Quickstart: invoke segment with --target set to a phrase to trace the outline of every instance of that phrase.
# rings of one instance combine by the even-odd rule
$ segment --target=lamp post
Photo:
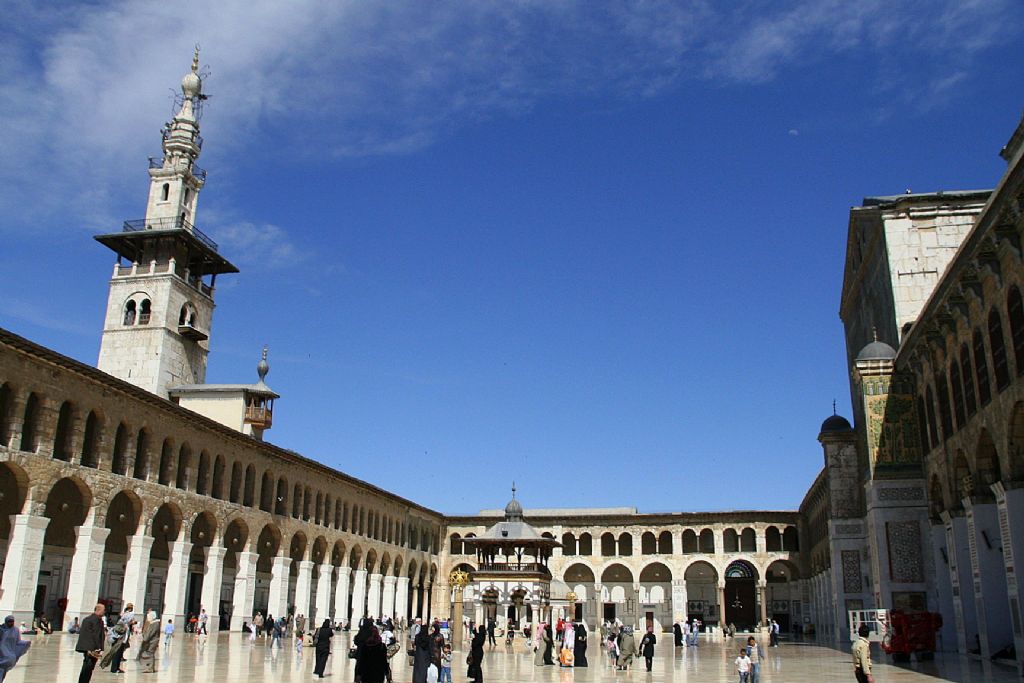
[[[450,630],[453,649],[458,649],[461,645],[463,630],[463,592],[469,581],[469,574],[461,570],[453,570],[449,576],[449,584],[454,590],[454,596],[453,623]]]

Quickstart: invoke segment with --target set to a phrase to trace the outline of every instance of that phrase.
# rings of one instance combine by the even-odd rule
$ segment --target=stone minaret
[[[163,128],[162,160],[150,159],[150,188],[145,219],[125,221],[122,232],[99,235],[94,238],[117,253],[110,289],[98,362],[99,369],[166,398],[170,387],[182,384],[202,384],[205,379],[217,273],[238,273],[238,269],[219,254],[217,244],[195,227],[198,196],[204,185],[207,173],[194,164],[204,143],[199,134],[198,114],[204,99],[197,46],[191,69],[181,80],[181,97],[176,103],[177,115]]]

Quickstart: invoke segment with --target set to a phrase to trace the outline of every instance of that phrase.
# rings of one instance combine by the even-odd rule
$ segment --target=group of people
[[[451,644],[447,642],[441,628],[441,623],[436,617],[428,628],[417,618],[410,627],[409,634],[412,647],[410,652],[413,666],[412,683],[425,683],[429,680],[451,683],[452,679],[451,671],[453,660]],[[473,634],[466,662],[467,668],[467,679],[476,683],[483,683],[483,674],[482,667],[484,655],[484,647],[488,637],[488,627],[481,623]],[[357,679],[366,683],[380,683],[382,679],[373,679],[369,681],[361,675],[359,667],[362,660],[360,657],[357,661]],[[388,668],[388,679],[390,683],[390,668]]]
[[[609,660],[609,664],[617,670],[628,670],[635,659],[641,656],[645,659],[647,672],[652,671],[654,651],[657,640],[653,626],[648,626],[638,645],[632,626],[625,626],[616,620],[603,622],[602,631],[602,639],[605,644]]]
[[[702,623],[698,618],[695,617],[690,620],[677,621],[673,625],[674,643],[675,647],[699,647],[699,635]]]
[[[584,624],[567,620],[559,619],[552,634],[551,624],[541,623],[532,632],[524,628],[524,636],[533,638],[534,663],[538,666],[555,665],[555,646],[558,645],[558,664],[563,667],[588,667],[587,644],[588,633]]]
[[[89,683],[96,665],[103,667],[110,666],[111,673],[118,674],[124,673],[122,666],[126,650],[131,647],[131,638],[135,634],[139,621],[134,612],[134,606],[129,602],[111,627],[105,619],[106,607],[105,603],[97,603],[92,613],[80,622],[76,651],[83,654],[83,664],[80,672],[79,683]],[[161,621],[156,612],[150,610],[142,621],[136,659],[141,662],[141,673],[154,673],[156,669],[156,657],[161,631]],[[173,633],[173,623],[169,619],[163,633]]]

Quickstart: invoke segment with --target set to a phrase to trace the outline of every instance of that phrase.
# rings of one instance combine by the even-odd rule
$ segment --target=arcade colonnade
[[[639,515],[621,515],[617,525],[569,527],[563,523],[545,526],[543,518],[530,518],[539,532],[563,542],[550,561],[551,574],[578,597],[569,615],[592,624],[615,618],[637,626],[654,625],[657,630],[668,628],[675,620],[697,618],[711,626],[730,622],[742,628],[776,618],[785,629],[806,620],[811,587],[802,567],[797,516],[791,513],[754,513],[760,518],[738,521],[730,513],[710,513],[690,516],[683,522]],[[528,594],[517,587],[495,585],[468,588],[463,598],[473,605],[478,618],[533,620],[535,607]],[[476,557],[466,553],[461,540],[480,533],[490,520],[482,519],[470,527],[464,517],[458,526],[450,526],[448,541],[442,555],[443,576],[456,567],[470,571],[476,567]]]
[[[89,613],[98,598],[119,611],[127,601],[180,621],[203,605],[212,624],[238,628],[257,610],[280,615],[292,610],[316,618],[346,619],[365,613],[409,618],[429,613],[438,568],[436,558],[443,516],[296,454],[248,437],[103,373],[0,330],[0,561],[0,610],[25,620],[45,611],[56,623]]]

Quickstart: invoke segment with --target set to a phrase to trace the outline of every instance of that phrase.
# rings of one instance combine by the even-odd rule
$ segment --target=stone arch
[[[699,544],[697,534],[693,529],[685,529],[682,534],[682,554],[694,554],[699,552]]]
[[[179,448],[175,486],[181,490],[190,490],[190,483],[192,464],[192,451],[190,446],[187,442],[183,442]]]
[[[645,531],[641,536],[641,555],[652,555],[657,553],[657,540],[653,532],[649,531]]]
[[[149,448],[150,438],[149,431],[145,428],[140,428],[136,436],[135,443],[135,456],[132,475],[135,479],[146,481],[150,476],[150,465]]]
[[[562,534],[561,543],[562,544],[561,551],[563,556],[572,556],[576,555],[576,536],[570,532],[566,532]]]
[[[451,555],[462,555],[464,552],[464,548],[461,536],[458,532],[450,534],[449,543],[450,546],[449,551]]]
[[[596,582],[596,575],[594,569],[589,562],[577,561],[567,567],[563,572],[562,580],[567,584],[571,586],[575,583],[590,583],[592,584]]]
[[[95,468],[99,467],[99,452],[103,437],[103,431],[104,421],[102,412],[97,409],[92,409],[87,415],[84,426],[82,443],[80,453],[80,464],[85,467]]]
[[[170,485],[172,477],[172,473],[174,465],[173,448],[173,440],[169,437],[164,439],[161,448],[161,453],[158,470],[158,484],[163,485]]]
[[[273,502],[275,491],[275,483],[269,469],[263,472],[260,485],[259,510],[270,513],[274,510]]]
[[[729,562],[724,572],[725,579],[731,578],[758,579],[760,575],[755,563],[747,559],[739,558]]]
[[[214,460],[212,482],[210,494],[214,499],[223,500],[225,491],[224,487],[225,465],[225,460],[222,454],[218,454]]]
[[[388,552],[384,551],[381,556],[380,563],[378,569],[378,573],[383,575],[387,575],[391,567],[391,558]]]
[[[973,474],[963,450],[957,450],[954,456],[953,465],[951,469],[952,475],[952,499],[954,503],[954,509],[960,509],[962,506],[962,500],[970,495],[973,491]]]
[[[250,530],[248,525],[244,519],[240,517],[235,517],[226,525],[224,533],[222,534],[223,546],[229,551],[234,552],[243,551],[246,547],[249,537]]]
[[[377,567],[378,559],[378,555],[376,549],[371,546],[367,551],[364,565],[364,569],[369,573],[374,573],[375,568]]]
[[[135,492],[128,490],[121,490],[112,497],[108,505],[105,517],[106,527],[110,532],[105,541],[105,553],[124,555],[128,554],[128,539],[137,533],[142,519],[143,509],[143,503]]]
[[[211,457],[207,450],[200,451],[195,486],[195,492],[200,495],[210,495],[211,491]]]
[[[283,516],[287,514],[288,498],[288,483],[286,477],[280,476],[277,481],[275,498],[274,503],[274,513]]]
[[[723,552],[728,553],[732,553],[739,552],[740,538],[735,529],[728,528],[723,531]]]
[[[300,519],[303,508],[303,498],[304,492],[302,484],[298,482],[296,482],[293,487],[292,504],[292,509],[291,516],[296,519]]]
[[[336,539],[332,547],[331,556],[331,563],[336,567],[340,567],[345,566],[347,555],[345,541],[339,538],[340,539]]]
[[[196,514],[191,524],[190,539],[192,546],[190,557],[190,562],[195,564],[204,565],[206,558],[206,548],[211,547],[217,539],[218,527],[217,520],[211,512],[204,510]]]
[[[23,417],[22,432],[20,446],[21,451],[34,453],[39,451],[39,441],[41,414],[41,400],[38,394],[31,392],[26,399]]]
[[[151,560],[158,560],[167,561],[170,557],[170,544],[178,540],[184,525],[184,516],[180,507],[175,502],[167,501],[160,505],[148,524],[148,531],[154,540],[150,553]]]
[[[231,473],[229,491],[229,502],[239,504],[242,499],[243,476],[241,463],[235,460],[231,466]]]
[[[257,538],[257,544],[255,550],[258,554],[257,565],[257,571],[267,573],[272,572],[273,560],[279,553],[281,547],[282,537],[282,533],[276,524],[268,523],[263,526]]]
[[[657,547],[657,552],[660,554],[664,554],[668,555],[673,553],[673,538],[671,532],[667,530],[663,530],[658,536]]]
[[[397,577],[402,576],[402,572],[405,567],[404,559],[401,555],[397,555],[394,560],[392,574]]]
[[[72,458],[73,431],[76,412],[74,404],[70,401],[63,401],[58,410],[58,417],[54,435],[52,454],[54,459],[70,462]]]
[[[632,556],[633,552],[633,538],[631,534],[627,532],[622,532],[618,538],[618,555],[623,556]]]
[[[667,565],[661,562],[653,562],[644,566],[641,570],[639,577],[639,582],[665,582],[670,583],[672,580],[672,571]]]
[[[1016,482],[1024,481],[1024,402],[1017,402],[1013,408],[1008,427],[1008,446],[1007,450],[1008,470],[1012,479]]]
[[[76,528],[85,522],[93,502],[93,493],[82,480],[76,477],[63,477],[52,486],[46,499],[44,515],[50,519],[45,532],[44,545],[74,548],[77,538]]]
[[[310,553],[310,559],[317,565],[323,564],[327,556],[328,546],[326,538],[322,535],[319,535],[314,539]]]
[[[13,432],[12,425],[13,419],[15,390],[11,383],[5,382],[0,385],[0,445],[11,447],[11,436]]]
[[[612,557],[617,554],[616,549],[615,536],[609,532],[606,532],[601,535],[601,555],[605,557]]]
[[[127,424],[123,421],[118,424],[115,434],[111,460],[111,472],[118,475],[126,475],[128,464],[129,428]]]
[[[10,519],[12,515],[22,514],[29,489],[29,476],[22,467],[12,462],[0,462],[0,539],[10,539],[11,525]]]
[[[700,552],[706,554],[713,554],[716,552],[715,547],[715,541],[713,531],[709,528],[705,528],[700,533],[698,539]]]
[[[357,570],[361,568],[361,562],[363,558],[363,551],[359,544],[354,544],[350,550],[349,559],[349,565],[353,570]]]
[[[308,545],[308,540],[306,535],[302,530],[298,530],[292,535],[289,546],[288,556],[292,561],[290,565],[290,571],[292,575],[297,575],[298,569],[298,562],[302,561],[306,559]]]
[[[799,535],[797,527],[793,525],[788,525],[783,529],[782,538],[782,547],[783,551],[794,552],[799,551],[800,547],[799,540]]]
[[[602,567],[601,574],[601,583],[607,583],[614,582],[633,583],[633,573],[626,565],[620,562],[612,562]]]
[[[740,545],[739,550],[742,552],[756,552],[756,533],[754,529],[750,527],[745,527],[740,536]]]
[[[780,530],[775,526],[773,525],[766,528],[765,532],[766,542],[766,551],[771,552],[782,552],[782,536]]]
[[[253,464],[249,464],[245,469],[244,489],[243,498],[243,504],[247,507],[253,507],[255,498],[255,467]]]
[[[1002,480],[1002,475],[999,456],[994,443],[988,431],[983,428],[980,432],[975,452],[975,492],[980,495],[992,496],[991,485]]]
[[[578,554],[581,556],[593,556],[593,543],[592,534],[585,532],[580,534],[578,544]]]

